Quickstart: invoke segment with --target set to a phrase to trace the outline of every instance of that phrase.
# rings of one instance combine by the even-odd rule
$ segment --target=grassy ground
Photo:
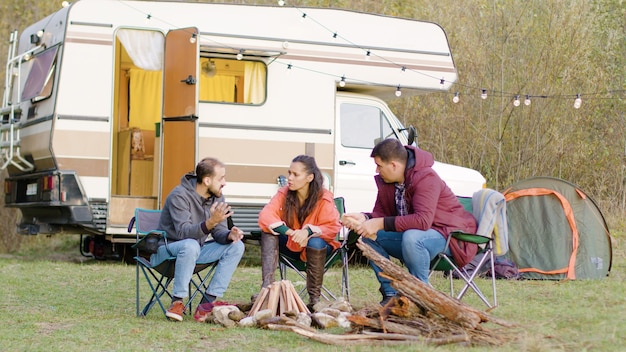
[[[146,318],[135,318],[135,266],[120,263],[96,261],[80,256],[76,237],[43,238],[40,246],[33,246],[16,254],[0,256],[0,326],[0,351],[48,351],[52,350],[75,351],[243,351],[380,351],[381,346],[336,347],[315,342],[291,333],[248,328],[227,329],[213,324],[198,324],[190,316],[181,323],[167,322],[158,309],[151,311]],[[498,281],[498,307],[490,313],[501,319],[518,324],[517,328],[505,329],[489,324],[484,325],[490,329],[502,329],[502,333],[515,338],[504,346],[472,348],[451,345],[434,347],[417,344],[384,348],[393,351],[419,350],[424,351],[580,351],[620,351],[626,344],[626,298],[624,294],[626,287],[626,237],[622,234],[615,235],[613,266],[610,276],[602,280],[554,281]],[[245,302],[259,290],[260,268],[255,264],[257,252],[252,247],[236,273],[224,299],[231,302]],[[356,308],[373,305],[379,301],[378,287],[370,268],[355,267],[350,269],[351,303]],[[325,283],[337,289],[341,272],[336,269],[325,276]],[[446,291],[447,280],[438,275],[433,281],[435,287]],[[463,300],[478,309],[484,306],[471,294]],[[304,283],[294,276],[289,277],[297,288]],[[31,249],[46,247],[45,251]],[[488,287],[489,281],[480,283]],[[144,297],[148,290],[141,290]]]

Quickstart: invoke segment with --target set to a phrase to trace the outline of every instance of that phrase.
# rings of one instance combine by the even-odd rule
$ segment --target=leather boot
[[[307,262],[306,265],[306,273],[307,277],[306,284],[307,291],[310,299],[308,307],[312,310],[313,306],[320,301],[321,288],[323,284],[324,266],[326,258],[326,248],[322,249],[316,249],[308,247],[306,249]]]
[[[261,249],[262,271],[262,287],[267,287],[275,281],[275,272],[277,268],[278,264],[278,256],[279,240],[277,235],[273,235],[268,233],[262,233],[261,238]]]

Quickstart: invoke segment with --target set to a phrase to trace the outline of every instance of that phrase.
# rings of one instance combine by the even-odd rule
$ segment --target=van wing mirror
[[[409,126],[408,129],[408,137],[407,139],[408,145],[413,145],[414,142],[417,147],[417,134],[416,130],[413,126]]]

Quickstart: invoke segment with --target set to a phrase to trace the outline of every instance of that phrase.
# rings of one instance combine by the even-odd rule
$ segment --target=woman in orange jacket
[[[339,214],[335,206],[334,199],[332,193],[323,187],[323,177],[313,157],[305,155],[299,155],[293,159],[288,171],[288,186],[281,187],[259,214],[259,226],[263,232],[261,236],[262,274],[262,287],[266,287],[274,281],[278,260],[279,251],[292,258],[306,262],[306,287],[310,297],[309,308],[319,302],[323,278],[326,256],[339,247],[340,243],[336,239],[336,235],[340,229]]]

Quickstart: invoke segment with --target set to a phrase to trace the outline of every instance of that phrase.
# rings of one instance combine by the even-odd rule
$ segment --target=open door
[[[183,28],[168,32],[165,39],[164,71],[163,86],[163,116],[161,124],[161,143],[162,149],[159,199],[161,209],[167,196],[173,188],[179,184],[182,176],[190,171],[194,171],[197,159],[198,139],[197,111],[198,97],[197,81],[199,53],[198,28]]]

